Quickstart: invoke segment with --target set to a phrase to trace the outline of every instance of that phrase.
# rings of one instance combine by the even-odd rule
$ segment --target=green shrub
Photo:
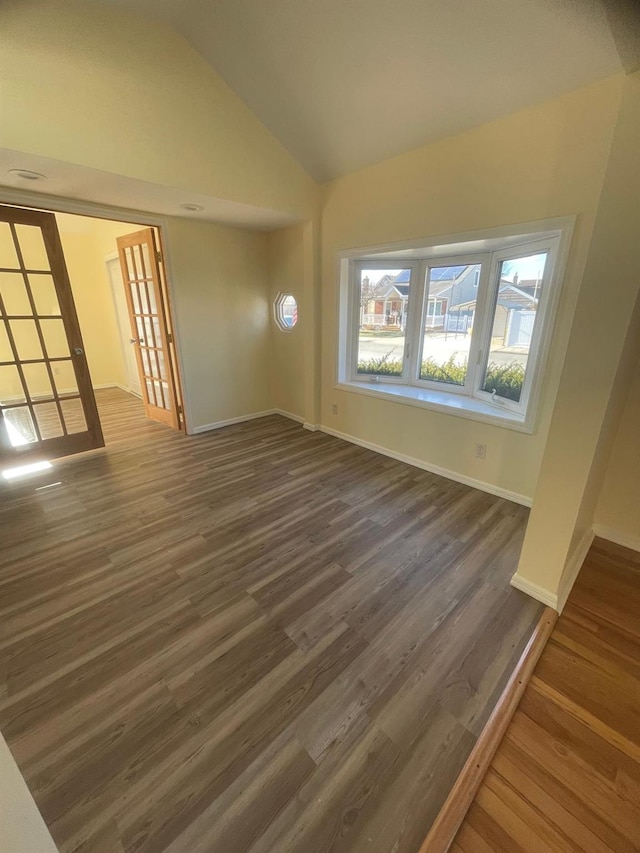
[[[383,356],[357,362],[357,374],[380,375],[390,375],[397,376],[402,375],[403,367],[402,360],[398,359],[390,360],[391,351]]]
[[[517,402],[520,400],[525,373],[524,367],[517,363],[502,365],[489,363],[485,383],[482,389],[490,393],[495,390],[497,396]],[[433,381],[459,385],[464,385],[467,371],[467,363],[457,364],[453,356],[443,364],[438,364],[434,358],[426,358],[421,365],[420,378]],[[401,376],[403,367],[402,360],[390,358],[391,351],[383,356],[358,362],[357,373],[362,375]]]
[[[490,392],[495,391],[498,396],[517,402],[519,402],[525,375],[525,370],[523,365],[516,363],[504,365],[499,365],[492,363],[488,368],[485,384],[483,390]]]
[[[467,371],[467,362],[460,364],[456,363],[452,355],[443,365],[439,364],[432,358],[427,358],[422,362],[420,374],[420,378],[440,382],[445,382],[451,384],[464,385]]]

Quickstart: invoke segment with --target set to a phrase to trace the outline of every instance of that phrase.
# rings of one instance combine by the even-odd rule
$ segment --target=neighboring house
[[[529,348],[540,294],[540,280],[518,280],[516,276],[513,282],[503,279],[499,290],[494,323],[492,330],[492,345]],[[461,324],[468,323],[469,329],[473,322],[476,300],[474,299],[464,303],[459,303],[451,313],[457,312]]]
[[[406,323],[409,289],[408,271],[402,271],[397,277],[386,275],[381,279],[372,291],[370,296],[363,308],[361,323],[361,327],[371,329],[385,328],[389,330],[404,330]],[[402,276],[406,273],[406,283],[402,283]]]
[[[476,297],[480,271],[479,264],[470,265],[432,268],[430,273],[428,302],[424,327],[430,330],[465,334],[472,328],[476,305]],[[502,279],[498,296],[498,304],[492,338],[494,343],[507,347],[529,347],[539,298],[540,280],[518,280],[517,274],[512,281]],[[362,307],[361,328],[373,330],[385,329],[401,331],[405,330],[409,295],[410,270],[402,270],[397,276],[386,275],[381,278]],[[364,278],[363,286],[368,288],[368,279]]]
[[[461,303],[475,301],[479,275],[479,265],[469,265],[432,268],[430,276],[430,283],[425,327],[435,330],[439,329],[451,331],[457,329],[459,313],[452,310]],[[386,275],[382,277],[363,306],[361,328],[374,329],[402,330],[405,329],[409,294],[410,270],[402,270],[396,277]],[[368,286],[368,280],[364,279],[363,286]]]

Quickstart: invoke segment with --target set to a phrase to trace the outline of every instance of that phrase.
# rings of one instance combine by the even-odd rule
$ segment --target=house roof
[[[374,299],[383,299],[388,298],[394,294],[398,297],[403,298],[407,298],[409,293],[409,285],[399,285],[392,282],[384,282],[376,287],[372,293],[371,298]]]
[[[536,307],[539,300],[539,295],[535,297],[533,288],[528,292],[520,287],[521,282],[516,286],[509,282],[504,282],[498,293],[498,304],[504,307],[512,309],[530,309]],[[467,309],[475,305],[476,299],[455,305],[455,310],[462,309]]]

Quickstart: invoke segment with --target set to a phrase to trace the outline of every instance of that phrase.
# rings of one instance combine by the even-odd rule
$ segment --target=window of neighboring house
[[[296,325],[298,318],[297,307],[297,303],[294,297],[291,293],[286,293],[280,292],[274,301],[274,315],[276,323],[281,330],[285,331],[289,331]]]
[[[483,420],[505,422],[513,427],[531,430],[546,344],[559,289],[560,249],[565,257],[571,223],[564,221],[565,229],[523,235],[519,245],[517,235],[467,243],[455,241],[456,254],[446,255],[442,246],[417,258],[415,248],[403,259],[401,251],[393,251],[394,265],[369,253],[368,259],[348,259],[347,297],[342,303],[346,318],[342,325],[339,380],[353,390],[413,399],[417,404],[442,409]],[[490,251],[472,252],[478,245],[489,246]]]

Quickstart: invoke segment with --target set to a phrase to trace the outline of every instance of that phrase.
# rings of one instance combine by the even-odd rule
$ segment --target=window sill
[[[400,404],[437,411],[442,413],[487,423],[504,428],[531,434],[533,430],[523,416],[508,410],[497,410],[497,406],[471,397],[412,386],[352,381],[341,381],[336,384],[336,389],[381,399]]]

